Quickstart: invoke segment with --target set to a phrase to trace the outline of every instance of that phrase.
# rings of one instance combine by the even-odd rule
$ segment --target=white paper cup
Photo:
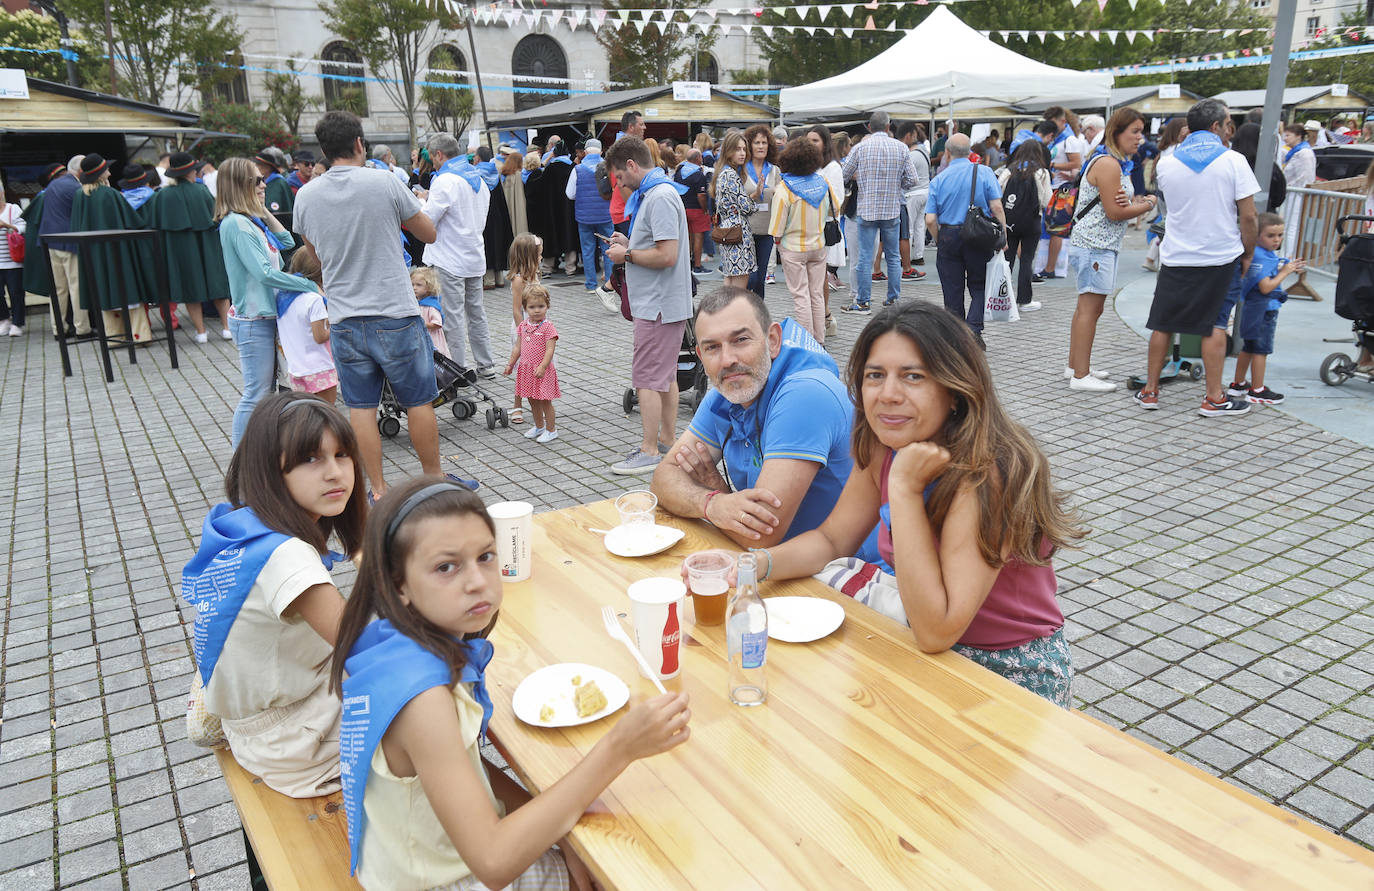
[[[665,680],[678,676],[681,666],[681,629],[685,619],[683,614],[686,586],[677,578],[655,577],[637,581],[629,586],[628,593],[632,603],[632,620],[637,646],[647,662],[657,673],[659,679]]]
[[[533,506],[528,502],[513,501],[498,503],[488,506],[487,511],[495,527],[496,552],[503,581],[520,582],[529,578],[532,566],[531,550]]]

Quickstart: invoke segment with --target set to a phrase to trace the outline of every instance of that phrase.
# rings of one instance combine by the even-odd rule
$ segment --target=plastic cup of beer
[[[627,492],[616,498],[616,507],[619,513],[621,526],[627,529],[646,530],[654,525],[655,510],[657,505],[657,497],[650,491],[646,489]]]
[[[718,625],[724,622],[726,609],[728,585],[727,576],[734,563],[733,555],[723,550],[708,550],[690,554],[684,562],[693,603],[696,625]]]

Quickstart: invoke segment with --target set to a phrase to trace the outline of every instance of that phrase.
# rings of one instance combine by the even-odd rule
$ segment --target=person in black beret
[[[110,338],[130,338],[138,344],[151,340],[151,330],[144,304],[155,301],[150,251],[146,242],[124,241],[89,246],[89,252],[81,267],[80,301],[84,309],[99,309],[103,312],[106,334]],[[74,197],[71,216],[72,231],[136,229],[145,228],[140,217],[119,192],[109,186],[110,177],[109,162],[98,154],[87,154],[80,164],[81,189]],[[126,329],[124,315],[130,318],[130,324]]]
[[[282,224],[290,232],[292,223],[294,199],[293,191],[279,171],[278,164],[281,160],[280,150],[270,146],[257,153],[254,159],[264,180],[266,191],[264,203],[267,208]]]
[[[293,153],[293,165],[295,169],[287,178],[287,182],[293,193],[298,192],[301,187],[313,178],[315,164],[317,159],[313,153],[305,149]]]
[[[116,185],[134,210],[138,210],[153,196],[154,192],[150,185],[156,175],[156,167],[151,176],[147,169],[135,163],[125,165],[120,179]]]

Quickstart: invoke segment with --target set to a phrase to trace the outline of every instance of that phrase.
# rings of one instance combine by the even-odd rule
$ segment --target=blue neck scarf
[[[1134,168],[1134,161],[1129,159],[1117,159],[1123,174],[1129,176],[1132,172]],[[1099,145],[1093,152],[1089,159],[1101,155],[1105,155],[1110,156],[1110,153],[1104,145]],[[1086,163],[1084,170],[1086,173]]]
[[[479,193],[483,182],[482,174],[469,163],[465,157],[461,156],[449,159],[435,172],[435,177],[447,173],[456,174],[466,181],[475,193]]]
[[[196,555],[183,567],[181,597],[197,608],[193,634],[193,650],[203,684],[208,684],[233,623],[263,567],[276,549],[291,537],[266,527],[249,507],[234,509],[227,502],[213,506],[203,525],[201,543]],[[345,556],[332,551],[321,559],[327,570]]]
[[[1283,160],[1283,165],[1286,166],[1289,161],[1299,152],[1305,149],[1311,150],[1310,144],[1304,140],[1299,143],[1288,150]]]
[[[294,301],[304,293],[319,293],[312,289],[307,290],[293,291],[277,290],[276,297],[277,315],[279,319],[284,316]],[[295,273],[287,273],[303,281],[309,281],[305,277]],[[327,307],[327,300],[321,296],[322,301]]]
[[[551,158],[548,163],[563,163],[572,166],[573,162],[571,157],[567,155],[558,155]]]
[[[264,179],[264,184],[271,184],[274,180],[282,178],[281,174],[277,171],[273,171],[268,175]]]
[[[419,298],[417,302],[420,306],[424,306],[432,308],[439,312],[442,321],[444,317],[444,312],[440,300],[434,296],[428,296],[423,298]]]
[[[494,191],[500,184],[500,175],[498,169],[494,160],[480,162],[473,166],[479,173],[490,190]]]
[[[625,213],[630,221],[630,230],[633,231],[635,218],[641,201],[651,188],[660,184],[667,184],[673,186],[680,196],[689,190],[686,186],[678,183],[672,182],[662,168],[652,167],[644,176],[639,186],[626,202]]]
[[[1049,146],[1052,157],[1059,145],[1068,139],[1071,131],[1067,123],[1058,133]]]
[[[343,716],[340,737],[341,777],[350,845],[350,874],[356,874],[366,822],[363,801],[373,755],[394,718],[411,699],[433,687],[450,687],[455,681],[445,661],[396,629],[389,620],[381,619],[367,625],[352,648],[345,664],[348,677],[343,681]],[[471,684],[471,695],[483,711],[481,735],[484,739],[494,706],[485,688],[484,671],[494,652],[490,642],[481,638],[464,641],[467,661],[455,682]]]
[[[792,192],[814,208],[819,208],[829,189],[828,183],[818,172],[805,176],[798,176],[791,174],[782,174],[782,180]]]
[[[266,224],[261,218],[255,216],[249,218],[262,232],[270,244],[279,252],[286,249],[286,245]]]
[[[765,183],[768,178],[773,166],[770,162],[766,161],[763,164],[761,173],[758,172],[758,168],[755,161],[752,158],[745,163],[746,170],[753,179],[755,183]]]
[[[153,196],[154,191],[151,187],[145,186],[139,186],[132,189],[121,190],[124,197],[128,201],[132,208],[136,210],[140,208]]]
[[[522,170],[521,174],[522,182],[528,182],[528,180],[533,171],[529,170]]]
[[[683,179],[689,178],[702,168],[698,165],[689,161],[683,161],[679,166],[678,171],[678,175]]]
[[[1211,163],[1228,150],[1217,135],[1209,131],[1196,131],[1189,134],[1175,150],[1174,155],[1191,170],[1196,173],[1200,173]]]

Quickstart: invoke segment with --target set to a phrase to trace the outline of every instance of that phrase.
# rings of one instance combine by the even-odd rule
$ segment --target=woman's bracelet
[[[766,548],[748,548],[750,552],[757,554],[761,553],[767,557],[767,565],[765,571],[758,577],[758,581],[762,581],[766,580],[770,577],[773,566],[773,559],[770,551]]]
[[[721,494],[721,490],[713,490],[708,492],[703,503],[703,514],[702,518],[711,523],[708,516],[710,500],[717,495]]]

